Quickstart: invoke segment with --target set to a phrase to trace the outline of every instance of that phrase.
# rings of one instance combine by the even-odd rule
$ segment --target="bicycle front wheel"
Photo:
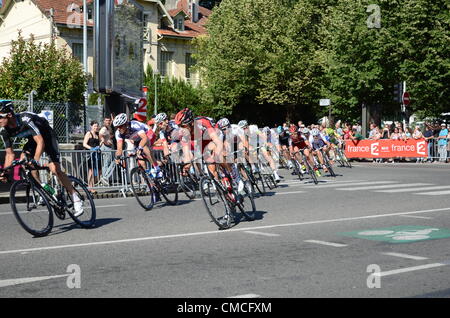
[[[139,204],[147,211],[152,209],[154,204],[153,192],[153,188],[150,182],[149,178],[143,170],[138,167],[136,167],[131,170],[130,175],[130,182],[132,191]]]
[[[203,202],[208,213],[214,223],[221,229],[227,229],[231,227],[232,218],[230,209],[219,186],[215,184],[215,182],[206,176],[201,179],[200,184],[200,190]]]
[[[256,211],[256,207],[253,194],[251,189],[251,185],[248,181],[244,183],[244,187],[243,194],[239,194],[238,197],[238,201],[237,206],[247,221],[253,221],[255,218]]]
[[[91,194],[88,190],[85,184],[79,179],[72,176],[68,176],[71,184],[82,203],[83,211],[82,215],[75,216],[73,197],[66,190],[65,192],[66,194],[64,198],[67,208],[66,210],[72,219],[79,225],[83,228],[90,228],[94,227],[96,219],[96,209],[95,205],[94,200]]]
[[[45,195],[43,190],[36,187],[32,187],[30,183],[26,180],[20,180],[13,183],[10,192],[10,202],[13,213],[20,225],[29,233],[36,237],[42,237],[48,235],[52,229],[53,225],[53,214],[52,209]]]

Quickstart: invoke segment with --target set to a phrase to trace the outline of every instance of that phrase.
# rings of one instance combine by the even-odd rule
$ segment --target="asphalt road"
[[[285,171],[281,171],[283,179],[279,187],[267,196],[257,198],[257,221],[242,221],[229,230],[221,231],[211,222],[201,201],[189,201],[183,194],[178,206],[159,206],[146,213],[133,198],[125,198],[97,200],[97,227],[89,230],[80,229],[71,222],[55,220],[56,225],[51,234],[43,238],[33,238],[19,226],[7,205],[0,205],[0,297],[84,297],[221,298],[243,296],[251,298],[346,297],[450,297],[450,166],[435,164],[375,164],[355,163],[355,168],[337,168],[338,178],[322,177],[320,185],[315,186],[307,180],[301,182]]]

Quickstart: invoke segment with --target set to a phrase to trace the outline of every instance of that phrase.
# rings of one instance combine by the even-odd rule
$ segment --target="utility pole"
[[[88,46],[87,48],[88,44],[87,38],[88,40],[87,26],[88,14],[87,1],[83,0],[83,67],[85,75],[87,75],[88,71]],[[86,83],[86,88],[84,93],[85,103],[85,111],[84,111],[86,114],[88,103],[88,86]],[[86,121],[84,124],[85,130],[86,130],[87,125]]]

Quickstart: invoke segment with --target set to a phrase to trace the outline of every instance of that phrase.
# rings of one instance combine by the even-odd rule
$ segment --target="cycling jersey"
[[[315,139],[313,137],[313,141],[311,143],[313,149],[316,150],[325,146],[326,144],[324,140],[319,136],[319,138]]]
[[[34,156],[37,145],[33,138],[38,135],[42,136],[44,140],[44,150],[49,157],[51,162],[60,162],[60,157],[58,143],[56,134],[46,119],[34,113],[28,112],[22,112],[15,115],[17,126],[13,128],[9,127],[5,127],[1,129],[0,133],[6,148],[12,148],[12,138],[27,138],[28,141],[23,148],[23,151],[31,152],[29,153]]]
[[[282,145],[289,146],[289,142],[290,138],[289,132],[286,130],[282,130],[284,131],[280,134],[279,135],[279,143]]]
[[[296,147],[300,149],[304,149],[308,147],[308,146],[306,143],[306,139],[302,136],[299,134],[292,134],[289,139],[289,146]]]
[[[115,136],[117,141],[130,140],[136,147],[142,139],[140,135],[142,132],[146,134],[149,140],[150,147],[156,140],[156,136],[151,128],[145,124],[138,121],[133,120],[129,122],[126,132],[122,135],[117,129]]]

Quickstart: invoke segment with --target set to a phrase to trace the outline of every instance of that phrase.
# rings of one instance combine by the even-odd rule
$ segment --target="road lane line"
[[[416,218],[421,219],[434,219],[431,217],[418,216],[408,215],[399,215],[402,217]]]
[[[20,278],[14,279],[0,280],[0,288],[5,287],[34,282],[52,279],[60,278],[65,277],[67,277],[71,274],[62,274],[64,275],[46,276],[40,277]]]
[[[431,263],[433,264],[429,264],[411,267],[398,269],[394,270],[377,273],[374,273],[373,276],[382,277],[399,274],[409,272],[439,267],[445,266],[450,264],[442,263]]]
[[[253,231],[246,231],[243,233],[246,233],[258,235],[273,237],[277,237],[281,235],[278,234],[268,233]]]
[[[339,188],[335,190],[344,191],[351,191],[370,190],[380,189],[391,188],[395,188],[393,187],[400,188],[411,187],[416,186],[420,186],[429,185],[431,184],[423,183],[412,183],[408,184],[393,184],[389,185],[369,186],[361,187],[343,188]]]
[[[140,242],[154,240],[167,239],[182,238],[206,235],[223,235],[229,233],[245,231],[249,231],[287,227],[310,225],[331,223],[351,221],[397,216],[402,215],[417,214],[441,212],[446,211],[450,211],[450,207],[442,208],[425,210],[413,211],[371,215],[356,217],[343,218],[292,223],[250,227],[237,229],[229,229],[225,231],[216,230],[212,231],[186,233],[158,236],[137,238],[95,242],[75,244],[65,245],[30,248],[26,249],[8,250],[0,251],[0,255],[11,254],[15,254],[25,252],[33,252],[51,250],[73,248],[96,246],[105,245],[125,243]]]
[[[417,260],[426,260],[429,258],[424,257],[411,255],[407,254],[398,253],[390,252],[385,252],[387,253],[382,253],[380,254],[391,256],[403,258]]]
[[[352,183],[351,186],[369,185],[384,184],[388,184],[399,183],[396,181],[378,181],[372,182],[374,181],[370,182],[362,182]],[[348,185],[332,183],[334,184],[316,185],[310,185],[310,188],[320,189],[324,188],[339,187],[343,187]],[[349,183],[348,186],[350,185]]]
[[[245,295],[241,295],[229,297],[227,298],[258,298],[262,296],[255,294],[243,294]]]
[[[314,240],[305,240],[304,242],[317,244],[329,246],[336,247],[344,247],[348,246],[346,244],[342,244],[330,242]]]
[[[416,193],[414,194],[423,195],[432,195],[430,196],[445,195],[450,194],[450,190],[446,190],[448,191],[442,191],[426,192]]]
[[[402,189],[384,190],[380,190],[374,192],[390,193],[394,193],[411,192],[425,191],[438,190],[449,189],[450,187],[450,186],[435,186],[431,187],[424,187],[408,189]]]

